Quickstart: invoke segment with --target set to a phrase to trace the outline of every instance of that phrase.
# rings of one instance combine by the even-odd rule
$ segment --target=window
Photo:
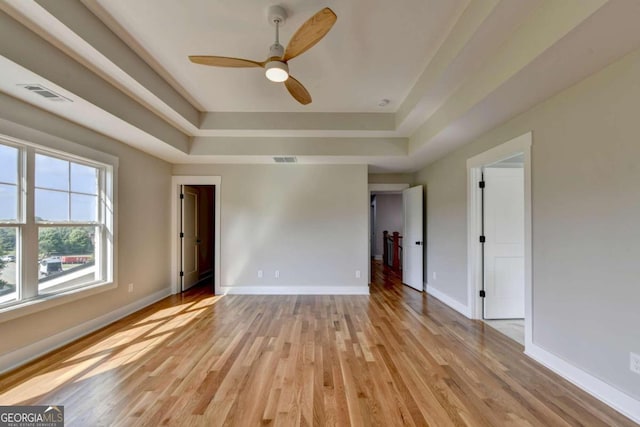
[[[23,303],[97,286],[113,281],[113,213],[112,209],[113,165],[0,137],[0,310],[16,308]]]

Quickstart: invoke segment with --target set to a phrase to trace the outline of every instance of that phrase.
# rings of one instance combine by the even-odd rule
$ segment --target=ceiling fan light
[[[287,80],[289,76],[288,70],[288,66],[286,63],[279,61],[269,61],[265,66],[265,74],[267,78],[271,81],[276,82],[283,82]]]

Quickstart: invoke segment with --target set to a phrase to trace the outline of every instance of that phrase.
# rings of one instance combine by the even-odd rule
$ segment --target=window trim
[[[97,266],[103,279],[99,281],[92,281],[80,287],[73,287],[54,294],[35,295],[0,308],[0,323],[31,314],[117,288],[117,227],[117,174],[120,159],[114,156],[77,143],[60,138],[29,128],[11,126],[7,129],[3,126],[0,143],[19,148],[18,183],[19,201],[17,222],[3,222],[1,226],[17,227],[18,239],[16,252],[21,254],[17,266],[23,283],[19,288],[18,293],[24,292],[24,282],[34,282],[37,291],[37,270],[25,268],[25,253],[37,252],[37,232],[39,225],[49,226],[54,225],[47,222],[37,223],[33,217],[29,223],[26,217],[29,212],[34,216],[35,169],[35,152],[90,166],[99,167],[101,171],[99,175],[99,196],[100,204],[98,218],[105,230],[104,235],[106,239],[104,246],[105,252],[100,258],[101,262]],[[65,226],[83,225],[69,222],[59,224]],[[6,135],[8,129],[16,136]],[[33,183],[28,191],[27,182]],[[102,247],[95,250],[102,252]],[[109,216],[106,211],[112,211]]]
[[[23,222],[24,214],[25,209],[23,205],[25,203],[19,203],[24,200],[20,196],[23,189],[23,183],[21,177],[24,176],[24,150],[21,150],[21,145],[14,141],[8,140],[3,142],[3,145],[14,148],[18,150],[16,162],[16,169],[18,176],[17,182],[15,184],[7,182],[0,181],[0,184],[9,185],[15,185],[18,199],[17,211],[15,212],[16,216],[15,220],[3,222],[3,225],[12,226]],[[3,140],[3,135],[0,134],[0,141]]]

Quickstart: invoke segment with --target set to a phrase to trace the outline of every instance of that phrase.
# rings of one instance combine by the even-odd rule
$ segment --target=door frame
[[[181,261],[180,256],[180,246],[181,244],[179,234],[181,217],[180,212],[181,207],[179,201],[180,190],[182,185],[190,185],[194,186],[203,185],[215,186],[214,227],[215,236],[214,241],[214,291],[216,295],[222,294],[220,280],[221,275],[220,268],[220,216],[221,208],[220,204],[221,184],[221,176],[172,176],[171,191],[171,250],[171,293],[176,294],[180,293],[181,283],[179,274]]]
[[[524,335],[525,341],[525,352],[533,343],[533,311],[532,254],[531,177],[531,156],[532,132],[528,132],[471,158],[467,160],[467,208],[467,248],[468,308],[471,319],[482,319],[482,298],[478,295],[482,287],[482,261],[481,246],[479,239],[482,227],[482,212],[481,197],[478,185],[481,177],[483,167],[520,154],[524,154],[524,198],[525,212],[524,227],[525,321]]]

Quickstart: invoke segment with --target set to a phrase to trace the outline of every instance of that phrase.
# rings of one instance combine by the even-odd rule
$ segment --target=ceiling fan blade
[[[336,14],[329,8],[324,8],[309,19],[298,29],[289,42],[286,49],[285,54],[283,59],[285,62],[298,56],[312,47],[324,37],[329,31],[337,20]]]
[[[228,57],[216,56],[189,56],[189,60],[194,63],[204,65],[222,67],[244,68],[247,67],[264,67],[264,62],[258,62],[245,59]]]
[[[292,96],[301,104],[306,105],[312,102],[311,96],[305,87],[301,83],[291,76],[290,75],[284,83],[287,89]]]

